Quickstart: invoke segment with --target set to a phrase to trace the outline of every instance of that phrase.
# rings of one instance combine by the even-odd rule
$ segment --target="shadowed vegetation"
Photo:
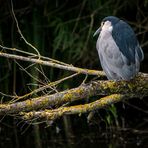
[[[147,73],[148,69],[147,65],[148,59],[148,54],[147,50],[148,46],[148,0],[133,0],[129,1],[115,0],[92,0],[94,1],[86,0],[77,1],[69,0],[57,0],[53,1],[49,0],[32,0],[34,1],[24,0],[21,1],[17,0],[13,2],[14,12],[18,21],[22,33],[27,40],[38,49],[41,55],[72,65],[83,68],[101,70],[99,60],[95,46],[97,39],[92,37],[96,29],[100,26],[100,22],[105,16],[114,15],[121,18],[129,23],[136,33],[145,55],[145,59],[142,63],[140,71]],[[99,140],[109,140],[109,143],[104,144],[111,147],[121,143],[126,146],[124,141],[130,142],[129,138],[132,136],[138,138],[139,134],[147,134],[147,97],[142,99],[133,99],[128,101],[120,102],[105,109],[96,110],[88,114],[78,116],[74,115],[63,117],[53,122],[39,124],[39,126],[30,125],[30,123],[38,124],[37,118],[31,119],[28,123],[13,115],[14,117],[9,116],[5,117],[1,116],[0,129],[1,127],[0,136],[1,143],[0,147],[16,145],[13,147],[31,147],[34,145],[38,147],[50,145],[52,147],[72,147],[76,141],[75,147],[80,147],[80,140],[85,144],[81,147],[91,146],[94,147],[100,145]],[[46,85],[50,82],[56,81],[66,77],[74,73],[69,71],[41,65],[33,64],[26,62],[8,59],[0,56],[0,81],[1,103],[14,101],[12,96],[22,96],[36,89]],[[10,1],[0,0],[0,44],[4,46],[17,48],[24,51],[37,54],[35,50],[28,46],[21,37],[16,26],[16,23],[13,16]],[[47,95],[70,89],[78,86],[85,83],[98,79],[98,77],[85,74],[78,75],[70,79],[68,79],[57,85],[52,85],[49,90],[48,88],[29,96],[36,97],[47,94]],[[89,104],[92,100],[96,100],[98,98],[94,96],[84,100],[77,100],[76,104]],[[147,138],[143,138],[140,146],[145,146]],[[114,135],[119,141],[114,142],[114,140],[110,140]],[[90,137],[97,137],[93,144],[90,142],[93,138]],[[7,50],[1,48],[1,52],[7,52]],[[8,51],[13,54],[17,53],[17,51]],[[123,131],[128,131],[124,136],[122,133]],[[64,104],[63,108],[70,104],[68,104]],[[117,138],[119,137],[123,138],[123,141]],[[101,77],[102,81],[107,78]],[[75,105],[75,102],[69,105]],[[137,145],[136,141],[133,146]],[[4,140],[8,137],[8,141]],[[31,140],[33,136],[35,138]]]

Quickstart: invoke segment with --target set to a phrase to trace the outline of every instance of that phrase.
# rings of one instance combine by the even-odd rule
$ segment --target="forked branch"
[[[49,110],[36,111],[32,111],[27,113],[20,113],[20,116],[21,114],[23,120],[27,120],[28,121],[36,118],[37,119],[42,119],[46,121],[53,121],[62,116],[68,114],[80,114],[89,112],[103,108],[104,108],[110,105],[121,101],[128,98],[128,99],[133,97],[132,95],[128,95],[114,94],[102,98],[93,102],[86,104],[82,105],[78,105],[67,107],[61,107],[57,109]]]
[[[50,95],[47,95],[35,98],[31,98],[25,101],[18,102],[10,104],[1,104],[0,107],[0,113],[1,115],[8,114],[12,114],[22,112],[26,112],[34,110],[37,111],[37,110],[41,110],[52,107],[56,106],[60,106],[66,103],[69,103],[78,100],[89,98],[93,96],[104,95],[119,94],[131,97],[135,97],[142,98],[146,96],[148,96],[148,74],[142,74],[142,73],[133,80],[129,82],[124,81],[120,81],[114,82],[116,81],[99,81],[91,82],[91,83],[79,86],[79,87],[68,90]]]

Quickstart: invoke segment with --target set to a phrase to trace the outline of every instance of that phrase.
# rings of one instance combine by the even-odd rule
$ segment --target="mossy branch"
[[[49,110],[35,111],[30,112],[26,113],[22,112],[19,114],[21,115],[23,120],[27,120],[28,121],[36,118],[38,119],[42,119],[46,121],[53,121],[62,116],[68,114],[79,114],[90,112],[99,109],[104,108],[110,105],[121,101],[125,99],[128,99],[134,97],[131,95],[125,95],[117,94],[113,94],[108,96],[107,96],[100,99],[96,101],[86,104],[82,105],[78,105],[67,107],[61,107],[57,109]]]
[[[116,94],[127,95],[130,97],[134,97],[143,98],[144,96],[148,96],[148,74],[146,74],[140,73],[135,79],[129,82],[123,81],[95,81],[88,84],[82,85],[76,88],[75,88],[61,92],[50,95],[43,96],[35,98],[31,98],[25,101],[9,104],[1,104],[0,107],[0,113],[1,115],[8,114],[12,114],[22,112],[26,112],[34,110],[42,110],[46,108],[50,108],[52,106],[59,106],[68,102],[69,103],[77,100],[89,98],[93,96],[102,95],[107,95]]]

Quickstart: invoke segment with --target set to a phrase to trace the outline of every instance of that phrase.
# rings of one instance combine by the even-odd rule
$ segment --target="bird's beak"
[[[100,33],[101,31],[101,27],[98,29],[97,29],[93,36],[93,37]]]

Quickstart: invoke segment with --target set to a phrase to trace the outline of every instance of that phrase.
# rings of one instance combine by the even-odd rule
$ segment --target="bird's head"
[[[94,34],[93,36],[95,36],[101,32],[102,31],[107,31],[112,32],[114,25],[120,21],[120,19],[114,16],[109,16],[107,17],[106,17],[102,20],[101,25]]]

